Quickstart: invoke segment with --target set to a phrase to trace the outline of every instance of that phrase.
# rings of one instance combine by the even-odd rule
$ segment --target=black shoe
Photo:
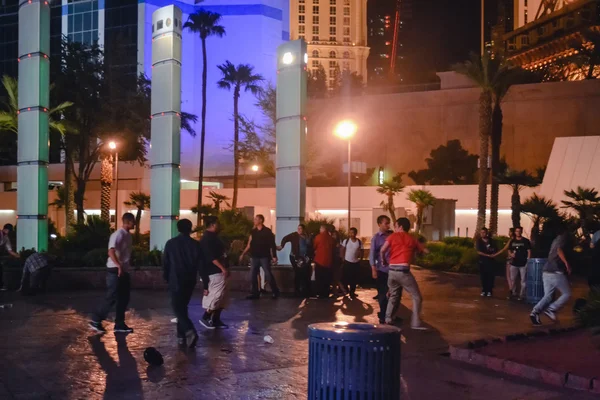
[[[204,318],[199,321],[206,329],[208,329],[212,330],[216,328],[215,327],[211,318]]]
[[[246,297],[247,300],[256,300],[260,299],[260,296],[259,295],[255,295],[253,294]]]
[[[189,348],[194,348],[196,345],[199,337],[198,336],[197,332],[194,330],[190,330],[186,332],[186,338],[188,345]]]
[[[541,326],[542,324],[538,313],[533,312],[530,314],[530,318],[534,326]]]
[[[113,331],[117,333],[133,333],[134,330],[126,325],[125,323],[120,323],[122,324],[115,324]]]
[[[106,333],[106,331],[101,322],[90,321],[88,325],[89,325],[90,328],[99,333]]]
[[[280,294],[278,293],[273,293],[272,295],[272,299],[278,299],[280,296]]]
[[[219,319],[219,320],[214,321],[213,324],[214,328],[219,329],[227,329],[230,327],[224,323]]]

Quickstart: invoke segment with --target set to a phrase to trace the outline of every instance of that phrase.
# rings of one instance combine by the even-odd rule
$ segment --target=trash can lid
[[[400,338],[401,329],[392,326],[364,323],[350,323],[342,321],[337,322],[319,323],[309,325],[309,336],[311,337],[343,341],[377,341],[386,339],[392,337]]]

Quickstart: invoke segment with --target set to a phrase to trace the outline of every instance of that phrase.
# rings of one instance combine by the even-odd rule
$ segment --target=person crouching
[[[21,284],[19,290],[23,295],[34,295],[40,292],[44,292],[46,288],[46,283],[49,278],[51,270],[51,265],[49,257],[46,253],[41,253],[35,252],[26,259],[23,269]]]

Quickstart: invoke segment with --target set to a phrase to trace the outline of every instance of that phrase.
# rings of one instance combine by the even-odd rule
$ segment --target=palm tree
[[[531,240],[534,247],[538,242],[540,237],[541,227],[546,221],[560,217],[560,214],[556,205],[552,200],[545,199],[545,198],[534,193],[531,197],[524,202],[521,207],[521,212],[529,216],[532,219]]]
[[[509,68],[500,58],[492,58],[488,51],[481,55],[471,54],[470,59],[463,63],[454,66],[455,71],[471,79],[481,90],[479,101],[479,137],[480,141],[479,166],[478,210],[476,232],[485,226],[487,198],[489,142],[493,132],[492,125],[493,106],[498,105],[496,112],[501,111],[499,105],[502,98],[508,89],[506,78]],[[499,138],[495,137],[498,146],[497,168],[499,164]],[[494,223],[497,227],[497,211]],[[499,123],[501,136],[501,117]],[[497,210],[497,195],[495,201]]]
[[[227,206],[231,206],[229,202],[228,201],[230,200],[227,196],[217,193],[214,191],[210,191],[209,195],[205,197],[209,199],[213,202],[213,207],[217,214],[220,212],[221,208],[221,204],[224,202]]]
[[[239,64],[237,67],[228,60],[223,64],[218,66],[222,74],[222,78],[218,82],[218,86],[223,89],[233,90],[233,103],[234,137],[233,144],[234,166],[234,174],[232,207],[235,211],[237,205],[239,178],[239,163],[240,161],[238,152],[239,144],[239,131],[240,133],[239,120],[240,116],[238,106],[242,88],[247,92],[257,95],[261,89],[259,84],[264,78],[259,74],[255,74],[253,66],[246,64]]]
[[[426,208],[434,205],[436,199],[429,190],[412,190],[407,194],[407,199],[415,204],[417,209],[416,233],[420,234],[423,222],[424,212]]]
[[[57,197],[54,201],[48,204],[51,207],[55,207],[60,210],[60,209],[64,208],[67,200],[66,199],[66,195],[64,186],[60,186],[55,189]]]
[[[520,191],[525,187],[536,187],[542,182],[538,177],[531,174],[525,170],[519,171],[507,170],[506,172],[498,177],[499,183],[511,187],[512,191],[511,202],[511,207],[512,215],[511,213],[512,224],[514,228],[519,227],[520,223],[521,206]]]
[[[140,224],[142,213],[145,210],[150,208],[150,196],[140,191],[141,192],[134,192],[130,193],[129,201],[124,202],[124,205],[131,207],[135,207],[137,211],[136,212],[135,220],[136,220],[135,230],[135,234],[136,242],[139,243],[140,233]]]
[[[590,231],[589,223],[594,221],[595,217],[600,211],[600,198],[597,190],[585,188],[579,186],[574,190],[564,191],[564,195],[571,200],[562,200],[563,208],[571,209],[577,213],[579,218],[579,223],[585,238],[589,237]]]
[[[394,196],[403,191],[405,186],[402,181],[403,173],[398,173],[390,180],[386,180],[382,183],[381,183],[377,189],[377,192],[386,196],[386,200],[383,200],[380,204],[385,211],[389,212],[392,219],[392,221],[396,221],[394,198]]]
[[[204,155],[206,128],[207,86],[207,56],[206,39],[211,36],[222,37],[225,35],[225,28],[219,24],[221,21],[221,15],[219,14],[204,10],[199,11],[190,15],[187,22],[182,27],[200,35],[202,46],[203,61],[202,80],[202,99],[201,122],[201,135],[200,139],[201,143],[200,150],[199,175],[199,184],[197,197],[199,205],[202,201],[202,190]],[[201,214],[198,214],[197,224],[200,225],[201,221]]]
[[[101,183],[101,219],[107,222],[110,222],[110,212],[111,192],[112,182],[113,184],[112,157],[110,156],[106,156],[102,158],[101,163],[100,181]]]

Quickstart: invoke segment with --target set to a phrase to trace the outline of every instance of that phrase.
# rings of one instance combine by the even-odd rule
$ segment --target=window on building
[[[350,24],[350,17],[344,17],[344,25],[349,26]]]
[[[318,68],[320,64],[318,60],[312,60],[312,67],[314,68]]]
[[[319,41],[319,36],[317,35],[313,35],[312,37],[312,41],[315,42]]]
[[[336,33],[336,28],[335,26],[331,26],[330,29],[330,35],[334,36],[338,33]]]
[[[344,7],[344,8],[343,12],[344,16],[350,16],[350,7]]]
[[[318,15],[319,13],[319,6],[313,6],[313,13],[314,15]]]
[[[299,12],[300,14],[304,14],[305,12],[305,5],[299,5]]]
[[[348,37],[344,37],[343,40],[344,43],[350,43],[350,38]]]
[[[329,81],[329,87],[331,88],[335,87],[336,83],[336,82],[335,78],[331,78]]]
[[[350,5],[350,0],[344,0],[344,5]]]
[[[298,19],[299,24],[304,24],[305,22],[305,15],[300,15],[299,14]]]
[[[319,35],[319,26],[315,25],[313,25],[312,30],[312,34],[315,35]]]
[[[313,50],[312,55],[312,57],[317,58],[319,58],[319,51],[317,50]]]
[[[336,15],[336,7],[330,7],[330,15]]]
[[[299,4],[305,4],[305,0],[299,0],[299,2],[298,0]]]
[[[299,34],[305,34],[305,25],[300,25],[299,28]]]
[[[319,16],[313,16],[313,24],[314,24],[318,25],[319,23]]]
[[[523,36],[521,36],[521,45],[525,46],[529,45],[529,37],[525,35]]]
[[[346,59],[350,58],[350,52],[346,51],[343,54],[343,58]]]
[[[524,0],[524,7],[527,7],[528,5],[528,0]]]
[[[337,38],[334,36],[330,36],[329,39],[330,42],[337,42]]]
[[[330,25],[336,25],[336,17],[330,17]]]
[[[329,56],[331,58],[336,58],[337,56],[336,57],[336,52],[334,51],[330,51]]]
[[[69,1],[68,10],[68,36],[69,40],[82,43],[91,44],[98,42],[98,0],[91,0],[93,1],[81,2],[77,2]],[[161,20],[157,25],[157,29],[161,29],[163,21]]]
[[[349,36],[350,34],[350,27],[344,27],[343,29],[343,33],[345,36]],[[371,31],[371,36],[373,36],[372,32]]]
[[[330,5],[336,5],[336,0],[330,0]]]
[[[305,40],[305,35],[299,35],[298,38],[299,39]]]

